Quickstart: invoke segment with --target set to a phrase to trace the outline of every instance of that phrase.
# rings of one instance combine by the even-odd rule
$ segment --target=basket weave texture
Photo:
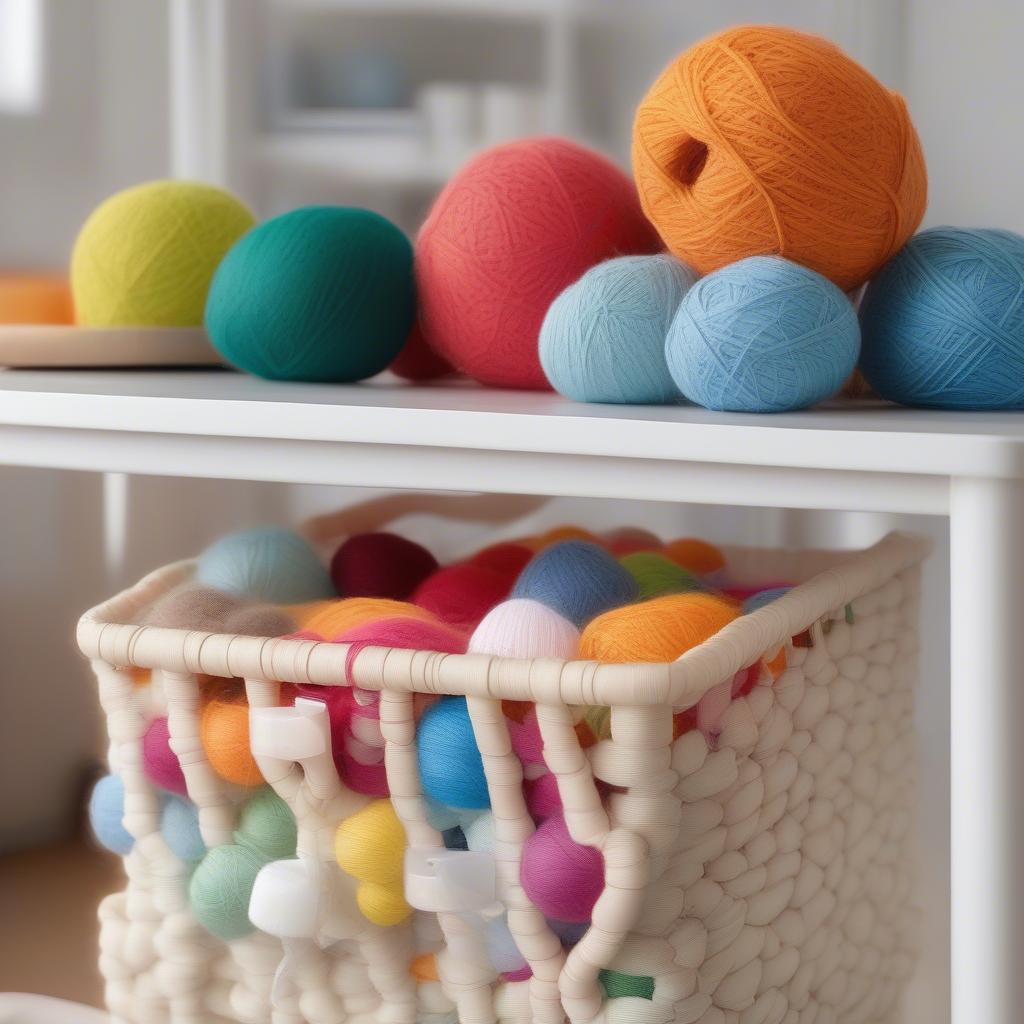
[[[143,609],[191,573],[191,563],[172,565],[82,617],[78,642],[95,669],[110,736],[110,762],[126,782],[125,826],[137,841],[126,859],[127,887],[101,904],[101,968],[114,1024],[417,1022],[618,1024],[896,1024],[903,987],[914,963],[913,857],[909,847],[915,790],[913,696],[917,660],[920,563],[929,549],[922,539],[894,533],[866,552],[852,553],[727,550],[730,568],[745,579],[806,581],[671,664],[626,666],[542,659],[530,661],[365,648],[346,672],[347,645],[229,636],[129,625]],[[332,848],[336,824],[369,801],[340,783],[329,754],[300,764],[261,758],[262,774],[297,815],[300,854],[324,865],[324,895],[316,940],[280,940],[258,933],[225,944],[204,931],[188,909],[187,870],[161,838],[158,795],[142,772],[141,739],[155,703],[166,708],[172,737],[207,846],[231,842],[240,794],[207,765],[199,738],[200,675],[244,678],[250,706],[277,704],[282,681],[380,690],[381,725],[392,800],[412,846],[441,847],[441,835],[428,823],[417,772],[413,693],[465,693],[487,776],[495,822],[499,898],[533,977],[520,983],[498,981],[482,949],[474,957],[471,927],[456,914],[418,914],[402,925],[380,929],[353,910],[353,882],[336,865]],[[534,827],[522,796],[522,767],[512,751],[501,699],[536,701],[547,764],[554,771],[572,838],[603,851],[606,883],[583,939],[567,952],[519,885],[519,858]],[[610,707],[610,737],[581,750],[572,713],[578,704]],[[604,998],[600,970],[654,977],[652,998]],[[441,981],[416,981],[408,965],[423,950],[436,951]],[[137,686],[131,668],[155,668],[149,688]]]

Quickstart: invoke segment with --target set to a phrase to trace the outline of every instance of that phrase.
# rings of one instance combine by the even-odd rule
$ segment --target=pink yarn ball
[[[538,338],[542,320],[555,297],[595,264],[616,255],[657,252],[662,246],[641,210],[633,182],[606,158],[573,142],[558,138],[533,138],[502,144],[473,157],[450,181],[438,197],[418,237],[415,263],[421,327],[428,345],[457,369],[487,385],[551,390],[539,361]]]
[[[165,716],[154,718],[143,735],[142,749],[144,772],[148,779],[157,786],[167,791],[187,796],[187,785],[178,757],[171,749],[168,721]]]
[[[742,602],[755,595],[768,590],[782,590],[790,588],[795,584],[791,582],[773,582],[757,584],[739,584],[720,587],[722,593],[737,601]]]
[[[575,625],[547,605],[529,598],[513,598],[496,605],[481,620],[472,634],[469,645],[470,653],[486,653],[505,657],[524,658],[552,657],[570,660],[576,656],[581,633]]]
[[[389,790],[384,760],[384,746],[379,727],[379,694],[366,691],[357,694],[352,687],[300,687],[302,695],[326,701],[331,725],[332,750],[336,768],[343,781],[353,791],[374,796],[389,796]],[[351,644],[346,660],[346,673],[350,676],[354,662],[360,651],[369,646],[438,651],[444,653],[463,653],[466,648],[466,635],[448,626],[400,616],[395,616],[355,626],[339,635],[335,642]]]
[[[521,881],[525,892],[536,906],[547,916],[570,922],[590,921],[593,908],[604,887],[604,863],[602,854],[594,848],[576,843],[570,836],[563,816],[555,815],[545,820],[525,845],[521,865]]]

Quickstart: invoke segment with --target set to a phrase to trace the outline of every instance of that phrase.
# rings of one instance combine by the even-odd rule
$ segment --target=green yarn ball
[[[412,325],[415,306],[411,244],[393,223],[370,210],[348,207],[313,206],[290,211],[253,228],[230,249],[215,274],[206,304],[206,327],[212,343],[229,362],[243,370],[268,379],[328,382],[351,382],[371,377],[388,367],[403,346]]]
[[[626,568],[635,579],[639,590],[639,599],[643,600],[667,594],[697,591],[705,589],[699,577],[670,559],[657,553],[644,551],[632,553],[619,559],[621,565]]]
[[[194,871],[189,884],[189,898],[196,919],[212,934],[226,941],[239,938],[255,930],[248,916],[249,901],[257,874],[267,861],[253,850],[241,845],[225,845],[210,849]]]
[[[635,997],[649,1000],[653,999],[654,985],[654,978],[649,976],[637,976],[603,968],[599,973],[599,980],[608,998],[629,997]]]
[[[254,851],[266,861],[290,858],[295,856],[297,833],[295,818],[287,804],[268,786],[257,792],[246,804],[240,813],[238,825],[235,835],[236,842]]]

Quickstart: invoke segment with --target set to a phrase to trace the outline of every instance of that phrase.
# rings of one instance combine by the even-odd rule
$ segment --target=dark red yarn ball
[[[411,381],[428,380],[455,374],[454,368],[450,364],[427,345],[417,320],[415,321],[403,347],[390,366],[390,370],[398,376]]]
[[[341,545],[333,556],[330,569],[333,582],[339,594],[344,597],[379,597],[404,600],[414,591],[417,585],[437,569],[438,563],[432,554],[419,544],[389,532],[371,532],[352,536]]]

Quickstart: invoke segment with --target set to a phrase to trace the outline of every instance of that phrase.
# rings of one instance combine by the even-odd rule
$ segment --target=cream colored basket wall
[[[193,571],[190,562],[170,566],[82,617],[77,638],[95,668],[110,735],[110,760],[126,786],[125,826],[137,841],[126,861],[128,886],[102,903],[101,965],[114,1024],[196,1024],[223,1021],[328,1024],[344,1020],[404,1023],[459,1020],[466,1024],[537,1021],[733,1024],[894,1024],[913,957],[915,918],[911,908],[914,869],[908,846],[914,791],[913,691],[918,647],[919,566],[928,543],[895,533],[862,553],[728,550],[731,571],[746,581],[805,580],[784,597],[734,623],[675,663],[617,666],[543,659],[530,661],[369,648],[358,653],[346,679],[347,645],[197,633],[124,624]],[[225,944],[200,928],[188,907],[186,869],[160,837],[157,795],[141,771],[141,743],[151,695],[133,683],[132,667],[150,668],[166,699],[171,734],[207,845],[231,842],[237,795],[205,763],[198,727],[199,674],[244,678],[251,706],[275,704],[281,681],[362,687],[381,692],[381,721],[392,800],[413,846],[440,847],[443,840],[427,821],[417,774],[413,693],[465,694],[487,775],[496,824],[499,895],[534,977],[526,982],[498,982],[484,955],[466,955],[467,924],[457,916],[416,914],[410,923],[381,929],[352,912],[352,882],[335,865],[332,842],[336,823],[367,801],[340,784],[329,756],[298,764],[262,759],[263,774],[296,813],[300,852],[324,865],[325,887],[318,939],[282,942],[261,933]],[[548,764],[555,774],[572,837],[603,851],[607,881],[584,938],[567,953],[517,883],[523,845],[533,831],[500,700],[535,700]],[[610,738],[582,751],[571,711],[575,705],[610,706]],[[654,977],[653,997],[604,999],[600,969]],[[729,699],[737,673],[783,649],[788,667],[774,680],[766,669],[748,695]],[[435,949],[442,982],[416,982],[408,970],[412,956]],[[673,714],[699,704],[698,726],[673,740]],[[602,803],[598,779],[614,788]],[[285,978],[273,981],[286,953]]]

